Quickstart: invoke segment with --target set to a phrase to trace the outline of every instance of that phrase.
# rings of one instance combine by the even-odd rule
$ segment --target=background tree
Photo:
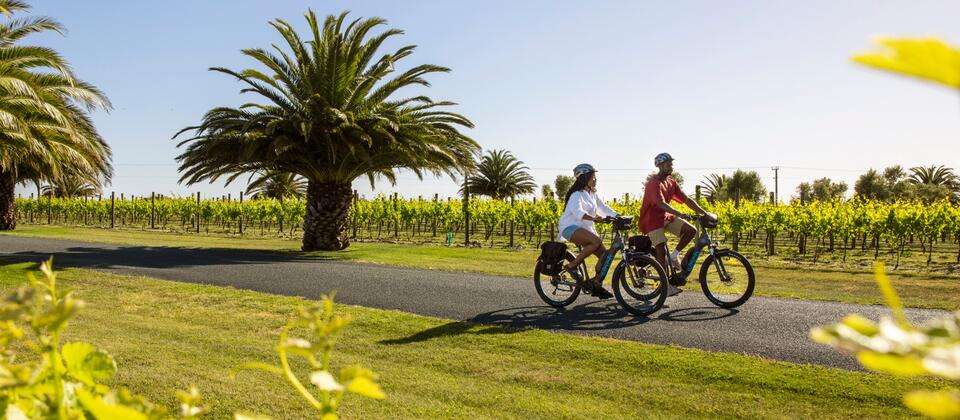
[[[508,151],[504,150],[490,150],[482,158],[473,174],[467,177],[467,183],[470,189],[470,193],[476,195],[485,195],[497,200],[524,194],[533,193],[536,187],[533,177],[526,171],[528,168]],[[460,192],[464,193],[462,187]]]
[[[914,188],[906,179],[906,175],[901,166],[895,166],[884,169],[882,174],[872,168],[859,177],[854,186],[854,191],[856,196],[861,198],[888,201],[912,198]]]
[[[848,188],[847,184],[843,182],[835,183],[829,178],[825,177],[814,180],[811,186],[812,200],[821,201],[825,201],[842,200]]]
[[[548,184],[543,184],[541,188],[542,196],[545,199],[551,199],[555,197],[555,193],[552,187]]]
[[[889,200],[891,194],[886,179],[874,169],[871,169],[859,177],[854,186],[855,196],[875,200]]]
[[[288,173],[272,171],[260,174],[260,176],[249,183],[247,187],[246,193],[256,198],[267,198],[278,199],[282,197],[302,197],[306,194],[307,182],[304,178],[292,173]]]
[[[387,22],[379,18],[347,20],[347,13],[327,17],[321,24],[313,10],[305,14],[310,38],[304,41],[289,23],[279,19],[270,23],[285,40],[285,48],[242,50],[243,54],[259,63],[264,69],[231,70],[223,68],[210,69],[237,78],[247,86],[240,93],[254,93],[267,103],[249,103],[238,108],[220,107],[208,111],[199,125],[185,128],[174,137],[191,130],[195,135],[178,144],[187,148],[179,157],[181,181],[189,185],[225,177],[228,183],[241,175],[261,171],[279,171],[300,175],[307,179],[306,213],[304,218],[302,250],[341,250],[349,246],[349,219],[353,180],[365,175],[372,185],[379,176],[395,184],[397,169],[408,169],[421,179],[425,172],[437,176],[470,173],[479,150],[478,144],[458,130],[474,126],[466,117],[444,110],[452,102],[436,102],[425,96],[399,97],[399,90],[412,86],[429,86],[426,75],[448,72],[447,68],[429,64],[417,65],[393,76],[401,61],[413,53],[415,46],[404,46],[388,54],[378,51],[386,40],[403,32],[394,28],[370,36],[373,29]]]
[[[554,182],[555,191],[558,197],[564,197],[569,189],[573,184],[575,180],[572,176],[564,175],[557,175],[557,176]]]
[[[98,134],[87,113],[95,109],[110,109],[109,101],[98,89],[80,80],[72,73],[67,62],[51,48],[19,45],[25,37],[35,33],[49,32],[64,33],[63,27],[54,20],[44,17],[25,19],[9,19],[14,14],[30,10],[26,3],[13,0],[0,0],[0,11],[8,20],[0,25],[0,230],[15,229],[15,184],[44,179],[59,179],[65,174],[79,174],[89,179],[102,179],[107,183],[112,173],[110,148]]]
[[[766,190],[759,175],[756,171],[749,171],[737,170],[730,176],[725,178],[716,200],[736,200],[739,193],[740,200],[760,201],[766,198]]]
[[[890,200],[912,199],[915,194],[913,185],[908,181],[906,173],[902,167],[897,165],[891,167],[885,168],[883,175],[890,190]]]

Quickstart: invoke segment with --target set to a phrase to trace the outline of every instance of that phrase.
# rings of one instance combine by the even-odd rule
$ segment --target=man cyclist
[[[680,268],[679,254],[690,242],[696,234],[695,228],[689,223],[684,220],[691,217],[670,206],[671,201],[684,204],[699,214],[704,214],[705,210],[695,201],[687,196],[680,188],[678,184],[671,176],[673,172],[673,157],[667,153],[659,153],[653,161],[659,170],[657,174],[652,175],[647,179],[640,212],[639,229],[649,237],[655,249],[655,254],[658,261],[663,267],[667,267],[667,239],[664,231],[669,231],[679,238],[676,247],[669,255],[669,263],[676,268]],[[671,283],[675,279],[670,279],[668,295],[672,296],[683,291]]]

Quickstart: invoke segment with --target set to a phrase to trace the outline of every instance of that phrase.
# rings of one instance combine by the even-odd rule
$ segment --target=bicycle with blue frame
[[[660,309],[663,305],[667,296],[668,275],[648,249],[640,249],[634,236],[624,242],[623,235],[632,228],[633,217],[622,216],[599,220],[603,223],[610,223],[613,235],[609,249],[604,255],[598,278],[602,280],[610,269],[617,254],[621,256],[620,261],[614,269],[612,280],[614,295],[619,304],[632,314],[646,316]],[[564,269],[565,265],[574,260],[575,256],[567,247],[566,243],[547,241],[541,245],[542,254],[538,259],[534,272],[534,283],[538,294],[545,303],[557,307],[564,307],[575,301],[583,289],[583,280],[589,278],[586,263],[582,262],[576,269],[578,276],[574,276]]]
[[[751,297],[755,287],[755,274],[749,260],[741,254],[730,249],[720,248],[720,244],[711,238],[708,230],[717,227],[718,221],[716,214],[709,213],[704,215],[691,215],[696,230],[694,246],[684,257],[679,270],[668,264],[670,282],[677,286],[685,285],[688,277],[693,271],[700,256],[707,250],[707,256],[700,267],[699,280],[702,291],[710,302],[721,308],[734,308],[743,304]]]

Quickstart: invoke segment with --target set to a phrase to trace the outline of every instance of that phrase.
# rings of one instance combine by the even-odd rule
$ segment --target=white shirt
[[[574,225],[587,230],[597,235],[593,220],[587,220],[583,219],[583,215],[589,215],[593,217],[602,216],[619,216],[619,213],[607,206],[599,196],[594,192],[589,192],[585,190],[582,190],[572,193],[568,201],[558,224],[559,231],[558,240],[563,241],[562,232],[568,227]]]

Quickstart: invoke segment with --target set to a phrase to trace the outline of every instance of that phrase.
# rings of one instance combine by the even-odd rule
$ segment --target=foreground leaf
[[[910,408],[926,416],[937,419],[941,419],[960,418],[960,393],[956,390],[948,390],[944,391],[916,391],[908,393],[904,397],[904,403]]]

